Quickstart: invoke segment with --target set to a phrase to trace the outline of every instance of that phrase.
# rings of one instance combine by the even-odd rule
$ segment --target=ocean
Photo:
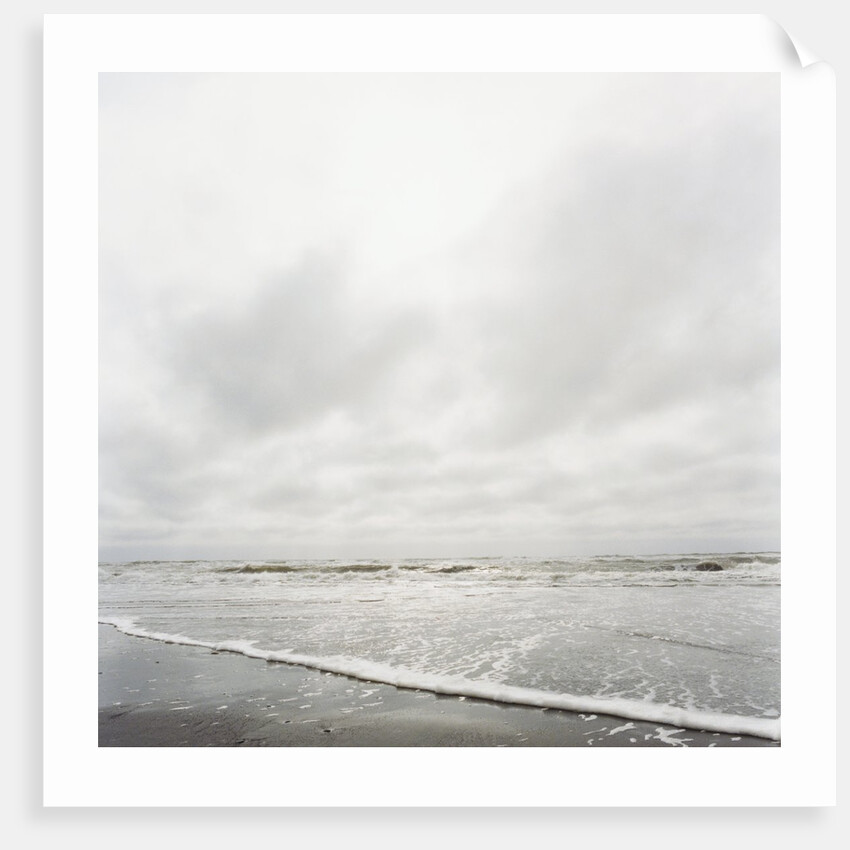
[[[780,553],[779,552],[550,558],[503,557],[381,560],[225,560],[104,562],[99,565],[99,620],[130,635],[232,652],[404,687],[516,704],[602,713],[699,729],[780,740]]]

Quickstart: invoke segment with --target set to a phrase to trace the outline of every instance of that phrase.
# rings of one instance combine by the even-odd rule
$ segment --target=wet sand
[[[475,747],[742,746],[780,746],[777,742],[754,737],[704,732],[608,716],[515,706],[393,687],[281,663],[271,663],[235,654],[127,636],[110,626],[99,625],[99,745],[117,747],[198,747],[221,746]]]

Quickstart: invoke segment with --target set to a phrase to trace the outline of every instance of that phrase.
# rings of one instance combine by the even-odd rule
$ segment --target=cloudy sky
[[[361,74],[202,75],[104,74],[100,90],[100,536],[101,558],[268,557],[372,557],[680,552],[779,549],[779,75]]]

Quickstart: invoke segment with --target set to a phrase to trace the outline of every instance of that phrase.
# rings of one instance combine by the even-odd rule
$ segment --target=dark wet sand
[[[99,630],[99,745],[116,747],[241,746],[459,747],[714,746],[779,746],[776,742],[753,737],[704,732],[608,716],[514,706],[397,688],[281,663],[271,663],[238,655],[126,636],[112,627],[100,625]]]

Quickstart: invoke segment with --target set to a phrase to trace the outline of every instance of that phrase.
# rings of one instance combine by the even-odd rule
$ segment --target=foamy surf
[[[186,635],[153,631],[141,628],[127,618],[99,618],[99,623],[112,626],[125,634],[163,642],[242,654],[246,657],[301,666],[371,682],[453,696],[481,699],[513,705],[612,715],[626,719],[661,723],[692,729],[736,735],[748,735],[777,741],[781,739],[781,719],[701,711],[645,701],[558,693],[456,676],[431,674],[363,659],[338,656],[322,657],[258,648],[254,641],[236,640],[214,641],[196,639]]]

